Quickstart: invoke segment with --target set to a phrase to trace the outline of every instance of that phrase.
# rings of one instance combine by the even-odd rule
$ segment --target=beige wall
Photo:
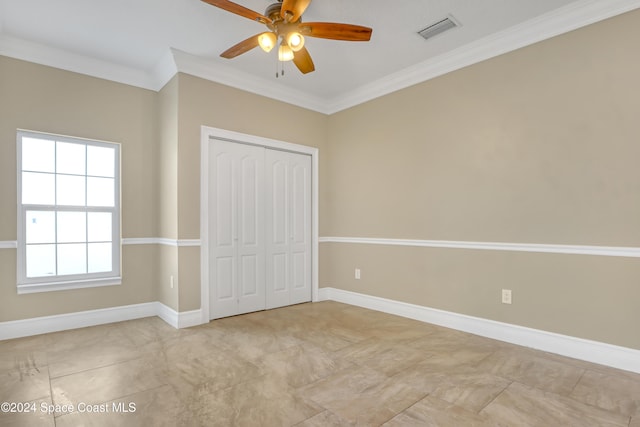
[[[640,166],[640,119],[640,58],[637,54],[637,42],[640,38],[640,11],[636,11],[466,68],[333,115],[329,119],[329,235],[444,240],[620,246],[640,246]],[[640,300],[640,262],[636,259],[565,255],[472,251],[452,249],[389,248],[354,245],[329,244],[330,262],[322,264],[324,285],[640,349],[640,337],[634,325],[640,324],[640,311],[635,308]],[[500,305],[500,288],[513,289],[513,306]],[[363,280],[352,280],[354,267],[361,267]]]
[[[16,132],[18,128],[110,141],[121,143],[122,173],[122,237],[155,237],[157,230],[157,196],[156,181],[157,165],[154,156],[157,133],[156,106],[156,93],[149,91],[0,56],[0,201],[0,240],[16,240]],[[16,254],[14,249],[0,249],[0,321],[10,320],[155,301],[154,284],[157,274],[156,247],[144,245],[135,247],[123,247],[122,254],[123,285],[78,290],[22,295],[16,293]]]
[[[158,208],[156,212],[158,219],[158,233],[155,237],[178,239],[178,112],[178,77],[174,76],[160,91],[158,95],[158,104],[159,146],[157,151],[158,173]],[[157,300],[174,310],[178,310],[178,296],[179,274],[178,247],[162,245],[158,248],[159,256],[159,268],[157,273],[156,290]],[[171,280],[173,276],[174,288],[171,287]]]

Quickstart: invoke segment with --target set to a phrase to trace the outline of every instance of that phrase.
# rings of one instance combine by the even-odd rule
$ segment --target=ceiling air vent
[[[417,33],[425,39],[428,39],[433,37],[446,31],[461,25],[450,15],[438,21],[419,31]]]

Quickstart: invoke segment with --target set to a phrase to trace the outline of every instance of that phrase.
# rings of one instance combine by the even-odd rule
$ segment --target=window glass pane
[[[57,175],[57,205],[76,206],[85,206],[85,177],[79,176],[61,175]]]
[[[57,239],[59,243],[84,243],[86,240],[86,213],[82,212],[58,212],[57,217]]]
[[[45,172],[54,172],[55,162],[55,145],[54,141],[27,137],[22,137],[22,170]]]
[[[86,157],[86,146],[83,144],[78,144],[61,142],[57,142],[56,161],[56,173],[84,175],[86,171],[85,165]]]
[[[87,272],[86,267],[86,244],[59,244],[58,247],[57,257],[58,267],[58,275],[83,274]]]
[[[55,212],[51,211],[27,211],[25,223],[26,231],[26,244],[41,243],[55,243]]]
[[[42,173],[22,172],[22,204],[30,204],[53,205],[55,204],[55,175],[46,173]]]
[[[90,243],[88,246],[88,273],[108,272],[112,270],[112,243]]]
[[[50,284],[67,281],[71,276],[81,286],[82,281],[96,276],[103,277],[110,273],[119,274],[114,268],[119,266],[120,247],[118,218],[119,212],[119,148],[117,144],[103,143],[52,135],[40,135],[18,130],[20,191],[18,198],[22,229],[18,231],[24,249],[18,253],[18,265],[23,266],[17,278],[19,285],[35,283]]]
[[[91,146],[87,146],[87,175],[109,177],[115,177],[115,150],[112,148],[97,146]]]
[[[26,245],[26,276],[31,278],[32,277],[55,276],[55,245]]]
[[[112,214],[107,212],[88,212],[88,242],[112,242]]]
[[[99,178],[87,177],[87,206],[96,206],[113,207],[115,198],[114,193],[114,184],[115,180],[112,178]]]

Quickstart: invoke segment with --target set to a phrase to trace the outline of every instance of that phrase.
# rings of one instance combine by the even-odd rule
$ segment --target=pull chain
[[[278,71],[278,67],[276,65],[276,78],[278,78],[285,75],[284,66],[284,61],[277,61],[282,64],[281,67],[280,71]]]

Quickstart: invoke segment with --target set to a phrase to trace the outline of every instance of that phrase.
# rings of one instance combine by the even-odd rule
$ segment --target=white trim
[[[167,246],[171,246],[176,247],[178,246],[178,241],[177,239],[163,238],[155,238],[156,242],[156,244]]]
[[[48,316],[10,321],[0,322],[0,340],[10,339],[48,333],[118,322],[148,317],[157,316],[175,328],[186,328],[202,324],[201,309],[184,312],[178,312],[158,301],[131,305],[114,307]]]
[[[121,285],[122,281],[121,277],[112,277],[92,279],[87,279],[67,281],[25,284],[17,284],[17,295],[35,293],[79,289],[108,286]]]
[[[121,240],[121,244],[124,245],[140,245],[155,244],[159,244],[159,238],[122,238]]]
[[[254,145],[269,148],[310,155],[312,159],[312,281],[312,301],[316,301],[318,297],[319,245],[318,227],[319,173],[319,150],[314,147],[286,142],[207,126],[201,126],[200,195],[200,203],[201,281],[201,296],[202,324],[210,321],[210,302],[208,233],[209,203],[209,145],[212,138]]]
[[[326,101],[322,98],[313,95],[304,91],[298,90],[282,84],[274,84],[273,79],[256,76],[223,64],[217,58],[213,59],[192,55],[177,49],[171,49],[177,70],[181,72],[207,80],[220,83],[237,89],[305,108],[322,113],[327,113]]]
[[[0,249],[17,249],[17,241],[0,241]]]
[[[482,61],[621,14],[640,7],[640,0],[582,0],[567,5],[497,33],[470,43],[454,50],[430,59],[330,99],[319,97],[281,85],[274,85],[272,79],[261,78],[241,72],[218,61],[195,56],[170,48],[151,70],[138,69],[108,62],[13,37],[0,33],[0,55],[11,57],[147,89],[158,91],[179,72],[187,73],[215,82],[326,114],[331,114]]]
[[[176,239],[164,238],[153,237],[149,238],[122,238],[122,245],[140,245],[155,244],[178,247],[196,247],[201,245],[200,239]]]
[[[190,327],[202,324],[202,318],[201,309],[184,312],[178,312],[162,303],[156,302],[157,310],[156,315],[170,325],[177,329]],[[207,319],[207,321],[203,323],[209,323]]]
[[[319,275],[319,167],[320,155],[319,150],[315,149],[312,155],[312,217],[311,221],[312,249],[312,256],[311,260],[312,266],[312,302],[318,301]]]
[[[194,247],[201,246],[201,242],[200,239],[179,239],[177,242],[177,246],[180,247]]]
[[[166,84],[159,80],[167,75],[159,68],[152,73],[148,71],[94,58],[38,43],[0,33],[0,55],[31,62],[60,69],[150,90],[158,91]]]
[[[364,237],[335,237],[327,236],[318,238],[318,243],[348,243],[374,245],[407,246],[434,248],[467,249],[524,252],[535,252],[565,254],[608,256],[634,258],[640,258],[640,248],[628,246],[565,245],[532,243],[477,242],[455,240],[430,240],[408,239],[395,239]],[[202,246],[202,239],[170,239],[162,237],[131,237],[122,239],[122,245],[160,245],[186,247],[191,246]],[[15,249],[18,243],[14,241],[0,241],[0,249]],[[319,161],[316,157],[313,167],[317,170]],[[313,229],[318,230],[317,217]],[[318,204],[318,200],[312,200],[314,205]],[[313,233],[317,235],[317,231]]]
[[[604,256],[625,257],[637,258],[640,257],[640,248],[634,247],[595,246],[577,245],[542,244],[524,243],[482,242],[460,241],[430,240],[396,239],[380,238],[340,237],[322,237],[318,240],[322,243],[342,243],[420,247],[466,249],[481,250],[491,250],[525,252],[569,254]]]
[[[608,344],[520,326],[436,309],[353,292],[326,287],[320,290],[324,300],[330,300],[344,303],[405,317],[470,333],[477,335],[587,361],[633,372],[640,373],[640,350]]]
[[[157,314],[157,307],[155,302],[146,303],[78,312],[18,320],[12,321],[0,322],[0,340],[16,338],[85,327],[129,320],[154,316]]]
[[[210,321],[210,297],[209,274],[209,241],[208,237],[209,205],[209,152],[210,138],[209,131],[203,127],[201,128],[200,157],[200,238],[202,244],[200,252],[200,263],[201,303],[201,323],[206,323]]]
[[[177,329],[179,322],[179,313],[165,304],[156,301],[156,315],[168,324],[172,326]]]
[[[121,238],[121,245],[140,245],[159,244],[171,246],[178,246],[182,247],[197,246],[201,245],[200,239],[173,239],[152,237],[150,238]],[[0,241],[0,249],[17,249],[17,241]]]

